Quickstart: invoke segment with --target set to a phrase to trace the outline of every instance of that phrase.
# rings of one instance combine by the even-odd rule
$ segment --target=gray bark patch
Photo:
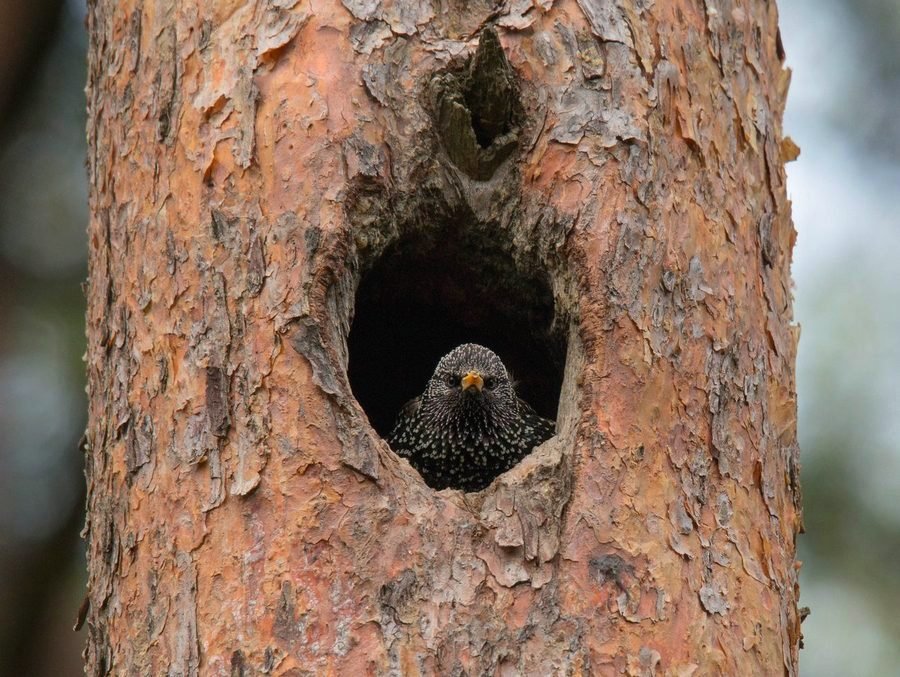
[[[327,356],[321,331],[315,321],[309,317],[304,317],[296,322],[289,340],[291,346],[302,356],[308,360],[312,368],[314,382],[326,393],[330,395],[339,395],[340,389],[334,370]]]
[[[230,426],[230,415],[228,402],[229,398],[229,385],[227,376],[224,369],[220,367],[206,367],[206,405],[207,419],[210,431],[215,437],[226,437]]]

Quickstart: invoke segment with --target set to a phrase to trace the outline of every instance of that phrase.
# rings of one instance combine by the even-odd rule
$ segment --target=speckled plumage
[[[475,344],[463,344],[444,356],[438,364],[422,395],[408,403],[401,411],[389,439],[390,445],[398,454],[407,458],[430,486],[436,489],[457,488],[466,491],[478,491],[488,486],[495,477],[513,466],[535,447],[555,434],[555,423],[537,415],[528,404],[518,398],[506,369],[498,356],[485,347]],[[483,388],[464,388],[461,381],[468,372],[478,373],[483,380]]]

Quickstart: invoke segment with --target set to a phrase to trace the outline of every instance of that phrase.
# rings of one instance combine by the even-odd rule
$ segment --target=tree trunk
[[[780,130],[787,85],[774,2],[629,1],[337,0],[259,3],[96,0],[90,7],[89,114],[90,229],[88,486],[88,674],[631,674],[635,675],[796,674],[800,634],[795,539],[801,525],[789,264],[794,237],[782,166],[797,150]],[[559,434],[481,493],[434,492],[380,437],[404,398],[417,395],[444,347],[468,336],[483,339],[514,365],[528,399],[557,417]]]

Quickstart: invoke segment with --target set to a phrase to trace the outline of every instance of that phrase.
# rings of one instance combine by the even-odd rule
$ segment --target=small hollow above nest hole
[[[543,417],[556,420],[565,359],[565,337],[554,323],[554,303],[547,273],[537,269],[526,273],[516,266],[511,255],[492,241],[489,230],[466,230],[450,227],[424,235],[404,237],[386,250],[378,260],[364,272],[356,296],[354,319],[349,338],[349,378],[354,394],[377,432],[387,438],[404,403],[422,394],[440,358],[462,343],[477,343],[492,349],[502,360],[516,384],[516,393]]]
[[[508,61],[495,30],[488,28],[481,33],[477,50],[463,64],[434,75],[430,83],[432,103],[436,126],[444,148],[451,161],[464,173],[478,181],[487,181],[516,149],[525,115],[516,76]]]

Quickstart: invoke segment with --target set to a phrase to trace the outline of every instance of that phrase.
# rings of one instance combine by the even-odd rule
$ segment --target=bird
[[[392,449],[410,462],[431,488],[438,490],[449,488],[472,492],[483,490],[499,475],[514,466],[537,446],[555,434],[555,422],[540,416],[524,401],[516,395],[514,383],[500,358],[490,348],[467,342],[457,347],[440,359],[422,394],[407,403],[401,410],[387,441]]]

